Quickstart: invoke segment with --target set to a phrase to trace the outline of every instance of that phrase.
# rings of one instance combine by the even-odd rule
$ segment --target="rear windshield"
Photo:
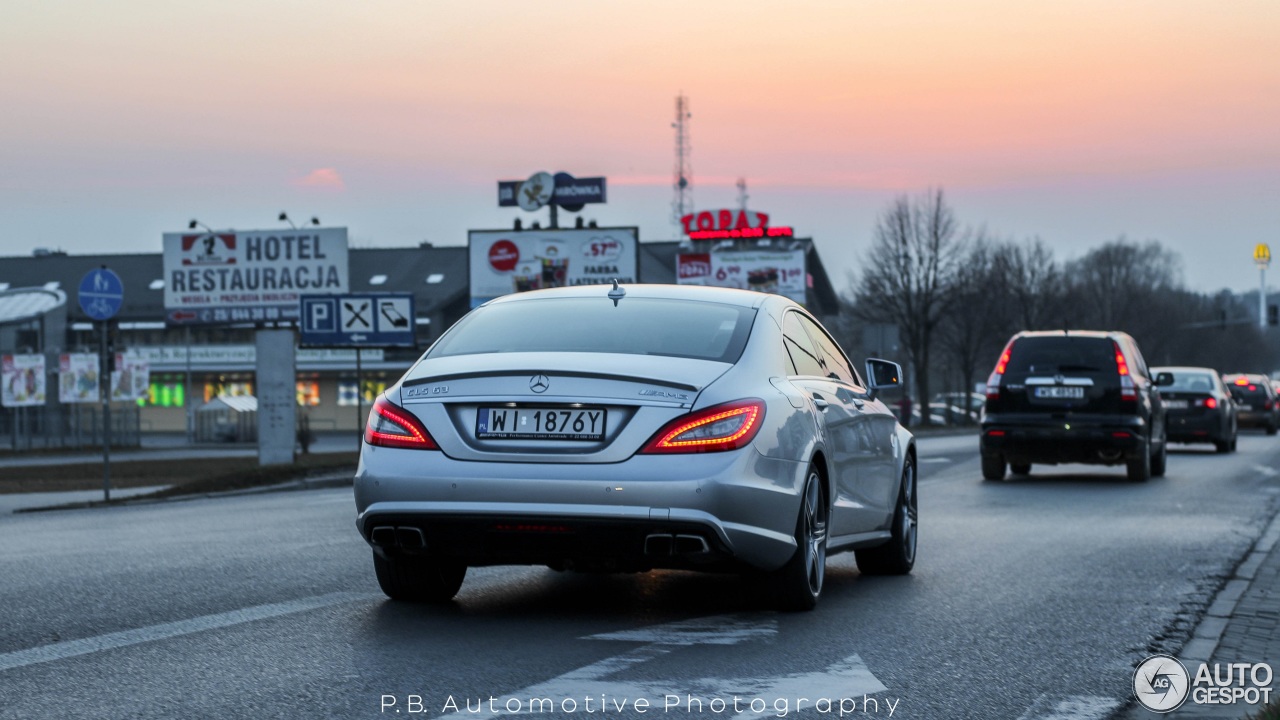
[[[426,356],[432,358],[503,352],[580,352],[652,355],[736,362],[744,348],[755,314],[755,309],[715,303],[648,298],[624,298],[616,306],[604,296],[596,298],[559,298],[506,302],[482,307],[467,315],[442,337]]]
[[[1077,337],[1029,337],[1020,339],[1014,343],[1006,371],[1011,373],[1042,374],[1052,374],[1078,372],[1104,372],[1116,370],[1115,354],[1116,348],[1113,341],[1103,338]]]
[[[1163,387],[1161,391],[1200,392],[1209,393],[1214,390],[1214,377],[1208,373],[1190,372],[1173,372],[1174,380],[1172,385]]]

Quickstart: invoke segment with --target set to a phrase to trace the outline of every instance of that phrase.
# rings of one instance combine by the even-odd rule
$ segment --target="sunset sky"
[[[353,247],[464,244],[467,229],[509,227],[515,217],[546,218],[496,206],[496,182],[545,171],[608,177],[610,200],[583,213],[605,225],[639,225],[642,240],[671,239],[674,99],[682,91],[690,100],[694,201],[701,210],[735,205],[735,179],[745,176],[754,208],[814,239],[839,289],[866,252],[877,216],[896,195],[942,187],[962,222],[1012,240],[1040,236],[1066,260],[1116,236],[1159,240],[1182,256],[1186,283],[1198,291],[1257,288],[1252,249],[1258,242],[1280,247],[1280,3],[1275,0],[1178,0],[1034,2],[1007,0],[814,0],[785,2],[496,2],[237,0],[210,2],[47,0],[6,4],[0,33],[0,255],[26,255],[39,246],[86,252],[159,252],[161,235],[196,219],[216,228],[278,228],[278,212],[349,228]]]

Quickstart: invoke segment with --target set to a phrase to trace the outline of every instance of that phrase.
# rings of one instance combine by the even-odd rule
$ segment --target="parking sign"
[[[342,295],[305,295],[300,298],[301,342],[302,347],[411,347],[416,346],[413,295],[408,293],[391,293],[381,294],[367,293]]]

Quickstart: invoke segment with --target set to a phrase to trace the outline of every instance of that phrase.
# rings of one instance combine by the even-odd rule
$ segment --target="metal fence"
[[[0,408],[0,450],[23,452],[51,449],[90,449],[103,447],[102,408],[98,405],[47,405],[35,407]],[[140,447],[140,408],[132,404],[112,406],[110,413],[112,447]]]

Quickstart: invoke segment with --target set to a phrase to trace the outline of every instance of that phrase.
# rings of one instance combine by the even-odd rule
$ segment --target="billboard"
[[[638,228],[633,227],[612,228],[551,229],[535,230],[489,230],[469,232],[469,278],[472,308],[497,296],[521,291],[565,286],[609,283],[615,278],[624,283],[638,282],[639,266]]]
[[[163,234],[164,301],[167,322],[171,324],[205,324],[297,320],[300,295],[306,293],[341,294],[348,290],[348,245],[346,228],[297,228],[299,229],[170,233]]]
[[[677,256],[677,283],[682,284],[704,285],[743,289],[781,294],[801,304],[805,303],[807,283],[806,249],[793,250],[725,251],[710,253],[682,253]]]
[[[0,404],[6,407],[40,406],[45,404],[46,394],[45,357],[40,354],[0,355]]]
[[[83,403],[96,403],[100,400],[99,360],[98,355],[93,353],[72,353],[59,356],[59,401],[64,404]]]

